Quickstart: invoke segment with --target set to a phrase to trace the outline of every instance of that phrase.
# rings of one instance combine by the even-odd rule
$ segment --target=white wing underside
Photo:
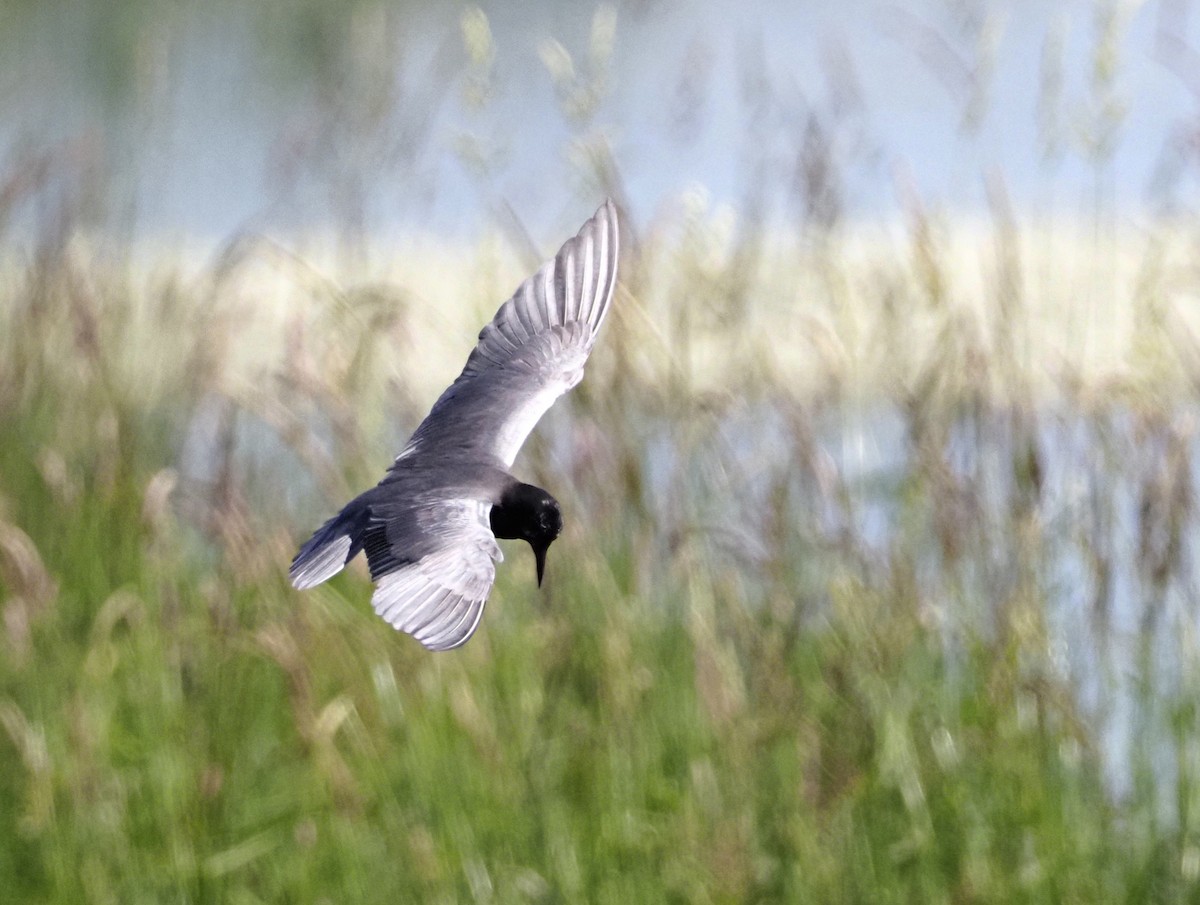
[[[342,535],[318,550],[315,556],[292,570],[291,579],[294,586],[300,590],[306,590],[322,583],[341,571],[346,561],[352,542],[348,535]]]
[[[575,350],[573,354],[566,356],[545,374],[542,386],[509,413],[497,432],[493,445],[494,455],[507,466],[511,467],[517,455],[535,426],[555,402],[582,380],[583,370],[588,354],[587,350]]]
[[[438,534],[444,545],[421,559],[380,577],[372,601],[375,611],[397,629],[412,635],[430,650],[448,650],[459,646],[471,636],[478,624],[495,576],[494,562],[503,558],[489,526],[490,505],[474,500],[451,500],[438,505]]]

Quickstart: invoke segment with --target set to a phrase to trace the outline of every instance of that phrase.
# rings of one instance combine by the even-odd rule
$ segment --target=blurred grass
[[[628,227],[621,294],[585,382],[544,420],[518,467],[561,499],[569,521],[538,592],[527,550],[511,544],[479,634],[459,653],[432,656],[373,616],[361,567],[303,596],[285,582],[295,543],[351,493],[371,483],[464,360],[477,327],[536,258],[520,225],[464,248],[412,237],[388,246],[290,248],[247,234],[200,261],[89,233],[87,147],[15,160],[0,193],[0,226],[42,210],[33,233],[5,232],[0,303],[0,899],[25,902],[1195,902],[1200,863],[1194,489],[1197,355],[1195,227],[1165,219],[1137,232],[1020,221],[993,176],[988,215],[971,224],[908,200],[902,222],[873,233],[840,217],[835,156],[813,127],[797,160],[821,176],[794,187],[797,222],[768,228],[751,200],[740,214],[694,190]],[[604,94],[615,13],[601,8],[581,77],[555,41],[539,50],[572,120],[584,212],[624,187],[603,131],[590,128]],[[472,103],[487,103],[493,48],[482,11],[464,15]]]
[[[1092,499],[1105,485],[1137,495],[1140,569],[1123,604],[1147,619],[1187,579],[1183,537],[1193,524],[1191,421],[1171,402],[1193,374],[1165,340],[1135,343],[1120,360],[1132,369],[1108,401],[1066,366],[1042,400],[1007,331],[1035,321],[951,291],[935,246],[868,267],[876,312],[828,292],[793,316],[792,326],[824,320],[823,380],[793,381],[742,304],[761,281],[700,210],[646,232],[628,257],[622,296],[588,379],[531,442],[523,469],[562,497],[570,517],[543,593],[534,592],[526,550],[511,548],[481,632],[461,653],[432,657],[370,614],[361,570],[304,596],[287,588],[293,543],[350,489],[371,481],[461,355],[420,347],[426,285],[415,271],[389,280],[347,284],[242,242],[197,271],[98,259],[77,241],[41,244],[6,280],[0,357],[0,878],[12,901],[1190,901],[1200,864],[1195,822],[1194,645],[1185,636],[1171,696],[1163,696],[1152,655],[1137,667],[1144,722],[1113,722],[1079,697],[1120,654],[1103,644],[1117,502]],[[1057,659],[1053,621],[1086,588],[1096,629],[1095,673],[1074,673]],[[847,452],[893,420],[900,436],[878,469]],[[795,257],[794,285],[830,276],[850,255]],[[466,320],[493,305],[510,278],[456,288],[470,301]],[[907,305],[923,306],[929,345],[901,342]],[[1055,575],[1068,546],[1086,562],[1076,590]],[[1132,735],[1133,757],[1113,765],[1105,732]],[[499,248],[464,256],[486,275]]]

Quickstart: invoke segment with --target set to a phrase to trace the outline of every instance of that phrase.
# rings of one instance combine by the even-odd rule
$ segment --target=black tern
[[[617,278],[619,241],[617,213],[611,199],[533,276],[525,281],[482,330],[460,376],[445,390],[378,485],[352,500],[305,543],[291,564],[290,577],[296,589],[308,589],[332,577],[363,550],[376,588],[371,599],[376,612],[394,627],[415,637],[429,650],[449,650],[463,645],[477,629],[502,554],[495,539],[524,539],[534,551],[539,587],[543,579],[546,551],[563,529],[559,503],[544,489],[520,481],[508,471],[529,433],[554,401],[577,384],[609,308]]]

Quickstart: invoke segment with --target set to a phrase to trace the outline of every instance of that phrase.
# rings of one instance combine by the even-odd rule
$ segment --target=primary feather
[[[440,449],[445,453],[491,454],[510,467],[525,439],[553,402],[581,380],[584,366],[608,310],[616,281],[618,242],[616,211],[610,201],[533,276],[524,282],[484,328],[460,376],[443,393],[402,452],[401,459],[421,449]]]

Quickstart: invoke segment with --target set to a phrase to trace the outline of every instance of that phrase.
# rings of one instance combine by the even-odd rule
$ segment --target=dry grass
[[[351,492],[371,483],[463,360],[477,327],[530,264],[519,227],[461,248],[412,237],[384,248],[353,242],[353,268],[334,244],[240,237],[209,258],[129,244],[82,228],[87,168],[72,154],[17,159],[0,186],[0,225],[55,197],[35,231],[7,233],[0,291],[0,886],[14,901],[941,902],[1191,901],[1200,877],[1195,548],[1196,238],[1185,223],[1158,222],[1139,231],[1021,221],[993,179],[989,215],[969,224],[912,203],[898,224],[873,228],[837,216],[836,172],[796,187],[798,218],[778,228],[709,204],[700,191],[663,203],[651,222],[630,222],[620,297],[586,381],[546,419],[523,453],[520,473],[554,490],[569,518],[540,593],[524,550],[510,549],[479,634],[459,653],[433,657],[374,618],[360,569],[302,596],[285,582],[295,542]],[[603,193],[624,194],[614,155],[592,123],[603,94],[612,23],[600,12],[587,66],[563,68],[561,46],[542,46],[560,97],[578,123],[582,218]],[[464,18],[478,103],[489,91],[487,19]]]
[[[262,241],[242,241],[209,265],[99,261],[76,240],[13,265],[5,306],[0,503],[5,656],[0,681],[8,845],[0,854],[7,889],[44,900],[407,898],[679,900],[1100,900],[1191,889],[1194,642],[1190,632],[1193,426],[1184,399],[1194,363],[1165,325],[1188,289],[1166,256],[1118,270],[1142,275],[1122,333],[1086,305],[1043,322],[1019,249],[1038,243],[996,230],[978,255],[1004,275],[971,284],[971,258],[915,235],[868,250],[774,238],[748,257],[735,225],[689,203],[631,250],[616,315],[587,380],[532,441],[521,469],[561,496],[571,518],[545,595],[532,593],[520,551],[512,550],[480,635],[461,653],[434,658],[372,618],[361,571],[305,596],[290,591],[283,575],[297,537],[350,490],[370,481],[464,354],[470,330],[520,271],[495,242],[468,253],[421,251],[391,271],[348,277]],[[1070,332],[1091,336],[1074,358],[1055,358]],[[459,296],[461,311],[431,302]]]

